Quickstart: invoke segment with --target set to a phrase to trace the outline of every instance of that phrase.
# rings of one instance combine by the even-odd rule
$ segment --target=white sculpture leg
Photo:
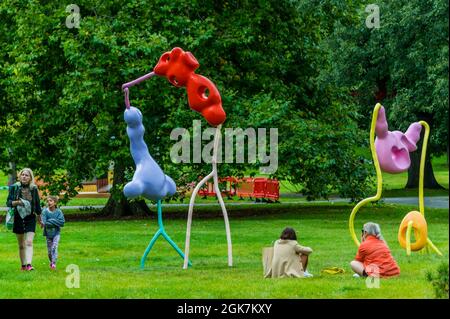
[[[228,217],[225,205],[223,200],[221,194],[219,187],[217,171],[217,167],[213,170],[214,174],[213,176],[214,180],[214,188],[216,193],[223,213],[225,225],[226,234],[228,247],[228,266],[232,267],[232,246],[230,229]],[[215,163],[213,163],[213,167],[218,165]]]
[[[214,189],[218,198],[224,217],[226,232],[228,248],[228,264],[231,268],[232,264],[232,251],[231,234],[230,230],[228,217],[226,209],[219,187],[218,178],[217,167],[218,145],[220,140],[220,136],[221,124],[216,129],[216,133],[214,139],[214,144],[212,162],[212,172],[202,179],[198,185],[195,188],[191,196],[189,207],[187,226],[186,236],[185,251],[185,255],[183,269],[187,269],[188,265],[189,255],[190,238],[192,218],[193,209],[195,202],[195,198],[198,192],[203,185],[213,176]]]
[[[195,201],[195,198],[198,192],[203,185],[213,176],[213,171],[209,174],[198,183],[193,192],[191,196],[190,201],[188,215],[187,228],[186,232],[185,253],[183,269],[187,269],[188,265],[189,256],[190,238],[191,228],[193,209]]]

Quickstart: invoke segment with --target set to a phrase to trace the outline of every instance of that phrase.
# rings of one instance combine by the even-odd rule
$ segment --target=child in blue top
[[[57,203],[59,198],[56,196],[48,196],[47,201],[48,207],[43,210],[41,216],[41,228],[44,228],[44,235],[47,239],[47,243],[48,255],[51,269],[56,269],[56,264],[58,253],[58,246],[60,239],[60,228],[64,226],[65,221],[64,216],[61,210],[57,207]]]

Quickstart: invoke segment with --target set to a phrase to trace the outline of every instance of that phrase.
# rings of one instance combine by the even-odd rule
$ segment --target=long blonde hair
[[[30,189],[31,188],[37,187],[35,183],[35,178],[33,172],[30,168],[24,168],[19,172],[18,176],[20,177],[21,174],[25,171],[29,173],[31,177],[29,187],[30,185]],[[19,177],[19,181],[20,183],[20,179]]]

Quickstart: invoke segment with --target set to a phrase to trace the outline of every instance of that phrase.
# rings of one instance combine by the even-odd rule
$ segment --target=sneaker
[[[353,273],[353,278],[360,278],[360,275],[356,273],[354,275]]]
[[[29,271],[33,271],[34,269],[34,267],[30,264],[29,263],[26,267],[26,270]]]
[[[304,277],[306,278],[310,278],[314,276],[306,270],[305,272],[304,270]]]
[[[55,263],[51,263],[50,266],[50,267],[52,270],[56,270],[56,264]]]
[[[26,271],[27,270],[27,266],[26,265],[22,265],[21,267],[21,271]]]

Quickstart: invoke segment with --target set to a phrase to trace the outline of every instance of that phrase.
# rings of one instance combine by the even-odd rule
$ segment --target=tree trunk
[[[101,210],[101,214],[108,216],[118,217],[127,216],[147,216],[152,213],[144,200],[139,200],[130,202],[123,194],[123,193],[118,186],[122,186],[125,182],[124,171],[125,171],[123,163],[115,163],[114,168],[113,184],[110,191],[111,195],[105,207]]]
[[[377,86],[378,90],[375,94],[375,98],[377,102],[382,103],[382,101],[386,98],[387,94],[387,84],[388,78],[384,77],[384,78],[378,80],[377,82]]]
[[[13,160],[12,162],[9,162],[9,167],[10,167],[8,175],[8,186],[13,184],[16,182],[17,178],[17,171],[16,164]],[[8,151],[10,158],[14,158],[13,156],[13,152],[11,148],[8,148]]]
[[[449,144],[447,141],[447,168],[449,165]]]
[[[411,159],[411,165],[408,171],[408,180],[405,188],[419,188],[420,167],[420,163],[423,141],[424,129],[421,133],[421,138],[418,143],[418,147],[416,151],[410,153]],[[425,157],[424,178],[424,188],[431,189],[444,189],[436,180],[434,174],[430,156],[428,150]]]
[[[8,180],[7,184],[8,186],[14,184],[16,182],[17,178],[17,171],[15,162],[9,162],[10,170],[8,174]]]

